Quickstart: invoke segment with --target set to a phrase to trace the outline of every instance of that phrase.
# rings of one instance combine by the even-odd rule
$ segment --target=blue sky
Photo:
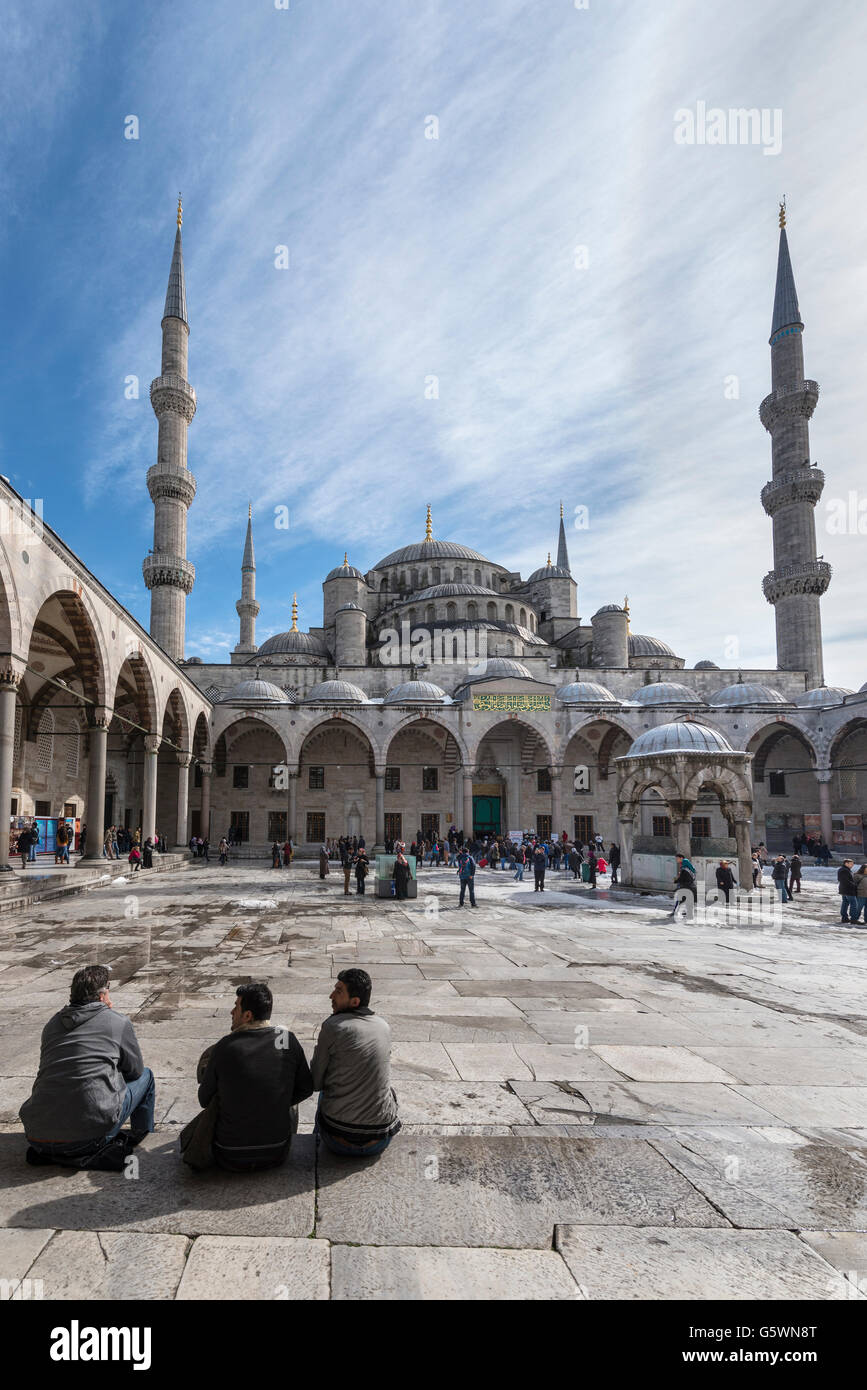
[[[395,546],[422,538],[428,500],[437,536],[459,540],[526,574],[555,547],[559,508],[589,507],[589,528],[568,533],[582,618],[629,593],[634,629],[664,637],[688,662],[774,666],[773,614],[759,587],[771,563],[771,530],[758,496],[770,473],[770,443],[756,411],[770,384],[768,341],[777,245],[777,200],[786,193],[808,373],[823,390],[812,426],[812,453],[829,479],[817,512],[818,548],[836,571],[823,607],[827,681],[857,688],[865,679],[865,535],[826,532],[828,500],[867,497],[863,451],[865,332],[863,76],[867,13],[858,3],[647,3],[558,0],[295,0],[123,6],[12,1],[4,7],[0,259],[5,326],[0,384],[0,469],[25,496],[44,498],[44,517],[146,626],[150,609],[139,566],[153,539],[145,473],[156,457],[157,426],[146,393],[159,368],[160,326],[179,189],[183,191],[191,380],[199,393],[188,458],[200,490],[189,515],[189,550],[198,578],[188,606],[187,654],[222,660],[238,639],[236,602],[248,499],[254,507],[260,640],[289,626],[292,591],[298,590],[302,627],[321,622],[321,578],[344,554],[364,571]],[[676,144],[675,112],[698,104],[782,111],[782,147]],[[289,506],[289,531],[274,527],[274,508]],[[123,138],[127,116],[139,118],[140,139]],[[138,401],[123,395],[129,375],[142,383]],[[289,247],[289,269],[274,267],[279,245]],[[428,377],[439,378],[439,399],[425,397]]]

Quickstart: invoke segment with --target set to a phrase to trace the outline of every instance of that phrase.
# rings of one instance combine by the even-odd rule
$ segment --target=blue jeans
[[[857,921],[860,913],[861,904],[865,901],[854,895],[841,895],[841,921],[849,921],[853,922]]]
[[[786,884],[784,880],[774,880],[775,885],[783,903],[787,902],[791,896],[788,892]]]
[[[37,857],[37,850],[35,844],[31,844],[29,848],[29,862],[35,862]]]
[[[37,1152],[72,1157],[84,1155],[91,1151],[95,1152],[104,1141],[115,1137],[119,1132],[125,1120],[131,1116],[131,1129],[152,1131],[154,1127],[155,1085],[153,1074],[149,1068],[145,1068],[141,1076],[127,1085],[119,1119],[110,1131],[101,1139],[72,1142],[29,1142]]]
[[[463,906],[467,888],[469,888],[470,904],[475,907],[474,882],[472,877],[460,880],[460,891],[459,906]]]
[[[389,1135],[376,1143],[366,1146],[348,1144],[334,1138],[320,1128],[321,1093],[320,1092],[314,1124],[314,1134],[325,1146],[329,1151],[340,1156],[355,1156],[364,1157],[375,1156],[383,1152],[389,1145],[393,1136]]]
[[[516,881],[523,881],[523,877],[525,865],[520,862],[516,867],[516,872],[514,876]]]

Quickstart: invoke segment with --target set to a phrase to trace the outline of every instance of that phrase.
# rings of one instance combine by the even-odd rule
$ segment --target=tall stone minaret
[[[562,568],[571,573],[568,554],[564,520],[564,510],[562,500],[560,506],[560,517],[557,558],[557,565]]]
[[[816,556],[815,508],[824,487],[824,474],[810,463],[809,424],[820,391],[816,382],[804,378],[802,333],[803,329],[787,243],[785,202],[780,205],[780,234],[775,296],[771,334],[772,390],[760,405],[760,419],[772,438],[772,478],[762,490],[762,503],[773,524],[774,569],[762,581],[766,600],[775,606],[777,665],[782,670],[806,670],[808,689],[824,684],[820,600],[831,579],[831,566]]]
[[[255,622],[261,608],[255,597],[255,563],[252,532],[252,510],[250,505],[248,509],[248,522],[241,569],[242,577],[242,590],[241,597],[236,603],[236,610],[240,619],[240,640],[233,653],[237,658],[254,654],[257,649],[255,641]]]
[[[186,598],[193,588],[196,570],[186,557],[187,533],[187,511],[196,493],[196,480],[187,468],[187,432],[196,410],[196,394],[187,379],[188,327],[181,235],[182,210],[179,196],[177,215],[177,227],[162,324],[162,352],[161,373],[151,384],[150,399],[158,421],[158,461],[147,473],[147,482],[155,513],[153,551],[143,560],[143,580],[151,592],[150,633],[171,658],[180,662],[184,657]]]

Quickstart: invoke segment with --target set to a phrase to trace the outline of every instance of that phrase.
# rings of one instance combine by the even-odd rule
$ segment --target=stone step
[[[73,861],[71,867],[34,863],[25,870],[19,869],[3,874],[0,880],[0,916],[16,912],[27,906],[80,894],[119,878],[130,878],[134,876],[126,857],[119,860],[83,863],[80,859]],[[181,851],[176,853],[154,855],[153,869],[139,871],[135,877],[143,881],[156,873],[170,872],[187,866],[191,861],[188,853]]]

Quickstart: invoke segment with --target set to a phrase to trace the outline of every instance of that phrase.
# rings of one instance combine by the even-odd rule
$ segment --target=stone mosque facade
[[[722,670],[707,659],[690,669],[663,639],[633,632],[626,599],[582,618],[561,506],[556,556],[526,577],[468,545],[436,537],[429,507],[422,539],[398,548],[363,571],[344,557],[323,579],[322,625],[300,630],[294,604],[292,627],[258,645],[253,517],[249,514],[241,560],[238,644],[221,664],[185,655],[185,606],[196,576],[187,554],[187,513],[197,491],[186,453],[197,398],[188,378],[189,327],[179,211],[162,327],[162,363],[149,393],[158,424],[157,462],[146,475],[154,510],[154,544],[142,567],[151,598],[150,632],[142,630],[6,481],[0,481],[0,507],[7,521],[0,543],[0,791],[15,816],[64,815],[93,824],[124,823],[183,845],[196,832],[217,840],[233,825],[252,857],[289,835],[302,853],[344,833],[364,835],[368,846],[461,830],[563,834],[583,842],[597,832],[621,845],[624,882],[649,883],[647,864],[680,850],[699,858],[729,855],[748,885],[750,842],[787,850],[801,830],[855,856],[863,853],[867,789],[867,684],[858,692],[824,685],[820,603],[832,575],[816,553],[815,510],[825,479],[810,459],[809,426],[819,387],[804,375],[802,324],[782,211],[771,335],[771,389],[758,411],[771,440],[771,477],[760,493],[773,532],[773,566],[762,585],[776,613],[777,668]],[[102,832],[87,841],[89,857],[101,853]]]

